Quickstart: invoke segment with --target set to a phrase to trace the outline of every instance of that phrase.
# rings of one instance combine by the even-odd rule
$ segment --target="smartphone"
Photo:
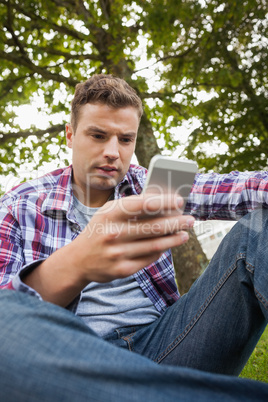
[[[160,155],[155,155],[150,162],[146,182],[143,191],[147,193],[157,194],[170,193],[174,193],[180,195],[184,200],[184,206],[186,205],[187,199],[192,187],[198,168],[196,162],[187,160],[176,159]]]

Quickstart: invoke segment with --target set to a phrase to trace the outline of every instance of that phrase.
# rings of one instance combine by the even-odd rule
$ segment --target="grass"
[[[268,327],[267,325],[264,332],[252,354],[248,362],[244,368],[240,376],[241,377],[247,378],[268,383]]]

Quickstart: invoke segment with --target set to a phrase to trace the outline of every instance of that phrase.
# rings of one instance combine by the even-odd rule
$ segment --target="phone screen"
[[[150,177],[149,183],[147,185],[146,192],[154,193],[159,194],[168,192],[169,193],[174,193],[178,194],[184,198],[187,198],[191,190],[195,175],[194,173],[182,171],[165,169],[161,168],[154,167]]]
[[[152,160],[149,167],[147,179],[144,190],[145,192],[159,195],[165,193],[174,193],[180,195],[184,200],[184,206],[186,202],[192,187],[197,169],[196,163],[192,161],[186,161],[159,156],[155,156]]]

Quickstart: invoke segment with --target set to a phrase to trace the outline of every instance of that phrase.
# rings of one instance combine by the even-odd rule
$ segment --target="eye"
[[[93,138],[98,139],[104,139],[104,135],[100,134],[93,134],[93,136],[92,134]]]
[[[127,144],[128,143],[132,142],[133,141],[132,138],[128,137],[123,137],[119,140],[122,142]]]

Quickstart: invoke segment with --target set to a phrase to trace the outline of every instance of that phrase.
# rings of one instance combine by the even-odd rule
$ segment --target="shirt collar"
[[[117,199],[126,196],[133,195],[137,195],[141,193],[144,186],[146,177],[147,171],[146,169],[138,165],[131,164],[128,171],[121,182],[115,187],[114,198]]]
[[[50,211],[57,210],[64,211],[67,215],[67,217],[73,220],[75,216],[72,216],[73,204],[72,177],[72,164],[69,167],[62,169],[62,173],[60,175],[58,181],[54,185],[48,194],[42,205],[42,213],[46,213]],[[128,172],[126,174],[120,183],[115,187],[114,194],[114,198],[117,199],[128,195],[139,194],[141,193],[144,184],[144,180],[146,169],[139,166],[134,165],[130,165]]]
[[[70,207],[73,202],[72,184],[71,186],[72,178],[72,164],[68,167],[63,169],[61,174],[60,174],[59,178],[50,191],[42,205],[42,214],[52,210],[59,210],[67,212],[70,208]]]

